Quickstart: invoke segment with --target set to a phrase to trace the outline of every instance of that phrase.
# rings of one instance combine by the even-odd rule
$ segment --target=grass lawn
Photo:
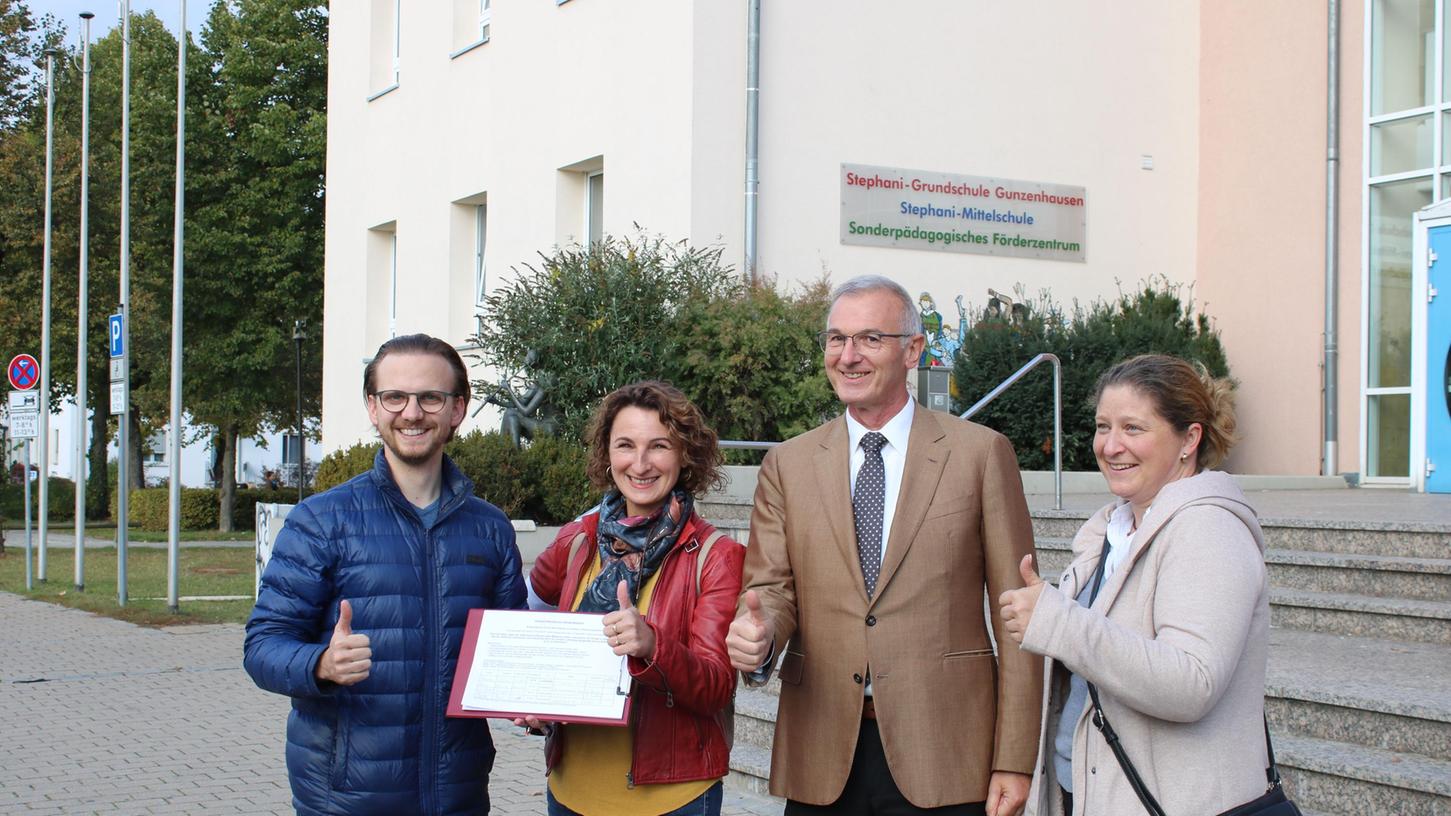
[[[25,592],[25,555],[23,546],[11,546],[0,557],[0,590],[35,599],[80,609],[144,625],[158,626],[194,623],[244,622],[253,607],[255,552],[253,547],[230,547],[182,548],[179,557],[179,596],[246,596],[244,600],[216,601],[181,601],[178,614],[167,609],[167,551],[163,548],[128,548],[128,602],[124,608],[117,606],[117,554],[115,548],[86,548],[84,592],[74,588],[73,549],[51,547],[48,552],[47,582],[34,581],[34,591]]]

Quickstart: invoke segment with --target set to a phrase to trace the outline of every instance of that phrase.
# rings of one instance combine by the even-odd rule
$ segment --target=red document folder
[[[463,709],[462,699],[473,664],[483,618],[487,610],[481,609],[471,609],[468,614],[464,636],[446,711],[448,717],[513,719],[531,715],[541,720],[565,723],[584,723],[602,725],[623,726],[628,724],[631,701],[628,694],[628,687],[622,691],[617,687],[617,692],[626,696],[622,716],[618,718],[599,718],[544,712],[523,712]],[[568,612],[549,612],[543,614],[577,614]]]

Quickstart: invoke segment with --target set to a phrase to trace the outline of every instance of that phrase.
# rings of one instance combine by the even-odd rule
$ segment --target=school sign
[[[846,244],[1023,257],[1074,262],[1085,262],[1086,196],[1084,187],[866,165],[841,164],[841,242]]]

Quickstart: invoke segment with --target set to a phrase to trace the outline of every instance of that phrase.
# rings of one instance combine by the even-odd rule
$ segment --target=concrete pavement
[[[259,690],[241,668],[242,627],[238,625],[188,626],[150,629],[0,592],[0,812],[6,814],[71,816],[83,814],[291,814],[283,754],[283,736],[288,703],[285,698]],[[544,814],[542,741],[498,722],[492,724],[499,753],[490,783],[494,814]],[[780,803],[728,790],[723,813],[733,816],[780,814]]]

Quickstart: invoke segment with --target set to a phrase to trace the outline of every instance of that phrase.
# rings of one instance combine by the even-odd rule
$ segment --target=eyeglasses
[[[409,392],[398,390],[386,390],[372,393],[383,408],[391,413],[400,413],[406,409],[410,398],[416,398],[419,408],[426,413],[438,413],[450,397],[457,397],[461,395],[441,391],[433,390],[418,392]]]
[[[865,331],[850,335],[831,330],[825,330],[816,335],[819,344],[825,351],[840,351],[844,349],[848,340],[851,340],[859,351],[878,351],[882,346],[885,338],[902,338],[914,336],[909,334],[891,333],[886,333],[874,331]]]

